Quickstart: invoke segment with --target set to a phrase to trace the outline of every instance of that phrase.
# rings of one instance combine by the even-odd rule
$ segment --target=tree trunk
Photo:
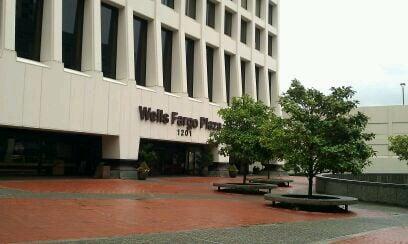
[[[270,168],[268,167],[267,173],[268,171],[268,179],[270,179]]]
[[[248,169],[248,165],[249,164],[245,163],[243,165],[244,168],[243,173],[243,184],[246,184],[246,180]]]
[[[311,197],[313,193],[313,177],[314,179],[313,175],[309,175],[308,178],[308,197]]]

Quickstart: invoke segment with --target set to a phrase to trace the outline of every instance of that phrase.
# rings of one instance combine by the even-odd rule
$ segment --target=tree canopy
[[[389,150],[395,153],[401,161],[403,160],[407,161],[408,159],[408,135],[399,135],[390,137],[389,138],[390,143]]]
[[[246,180],[246,172],[248,165],[252,164],[255,162],[263,162],[272,159],[274,156],[274,152],[269,148],[264,146],[261,142],[262,132],[263,134],[262,127],[266,124],[270,124],[274,122],[277,117],[270,108],[261,102],[255,101],[247,95],[242,96],[244,97],[234,97],[230,106],[226,108],[220,109],[218,113],[223,120],[223,125],[221,129],[211,133],[210,136],[209,142],[219,146],[219,151],[221,155],[228,156],[241,161],[244,163],[244,184]]]
[[[289,90],[280,98],[280,104],[285,114],[281,121],[282,127],[273,129],[270,124],[264,128],[265,134],[263,141],[268,147],[274,150],[280,149],[283,154],[286,168],[306,175],[309,180],[309,195],[312,195],[313,177],[318,174],[331,171],[336,173],[345,172],[359,173],[370,163],[369,158],[374,155],[374,151],[366,142],[374,139],[374,134],[364,132],[368,119],[364,114],[355,111],[359,101],[353,100],[355,92],[349,87],[331,88],[330,94],[326,95],[315,89],[306,89],[299,81],[293,80]]]

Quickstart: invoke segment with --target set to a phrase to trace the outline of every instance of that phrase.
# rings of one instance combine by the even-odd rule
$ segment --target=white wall
[[[369,118],[369,123],[366,130],[369,132],[375,133],[376,137],[370,143],[377,152],[377,156],[372,159],[373,164],[365,170],[366,172],[373,173],[408,173],[408,167],[407,162],[402,162],[391,152],[388,149],[389,142],[387,137],[394,135],[404,135],[408,134],[408,107],[404,106],[377,106],[373,107],[362,107],[358,108],[359,111],[365,113]]]

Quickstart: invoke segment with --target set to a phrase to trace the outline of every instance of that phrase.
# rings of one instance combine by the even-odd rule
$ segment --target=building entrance
[[[9,128],[0,128],[0,175],[6,175],[19,176],[23,175],[36,176],[60,176],[62,175],[75,176],[79,175],[90,176],[94,174],[97,165],[101,160],[101,138],[97,136],[81,135],[29,130]]]
[[[204,160],[209,152],[209,146],[207,145],[162,141],[145,139],[141,139],[139,154],[139,159],[143,161],[143,152],[153,152],[154,156],[157,158],[148,164],[151,169],[151,173],[153,176],[164,175],[200,175],[204,164],[208,165]]]

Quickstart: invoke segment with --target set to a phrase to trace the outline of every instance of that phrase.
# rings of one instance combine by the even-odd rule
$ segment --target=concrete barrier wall
[[[335,175],[327,174],[316,177],[316,192],[320,194],[341,195],[355,197],[362,201],[383,203],[408,207],[408,174],[365,174],[358,176],[348,174],[340,175]],[[405,182],[404,184],[390,183],[391,182]],[[377,179],[382,179],[386,182],[378,182]]]

